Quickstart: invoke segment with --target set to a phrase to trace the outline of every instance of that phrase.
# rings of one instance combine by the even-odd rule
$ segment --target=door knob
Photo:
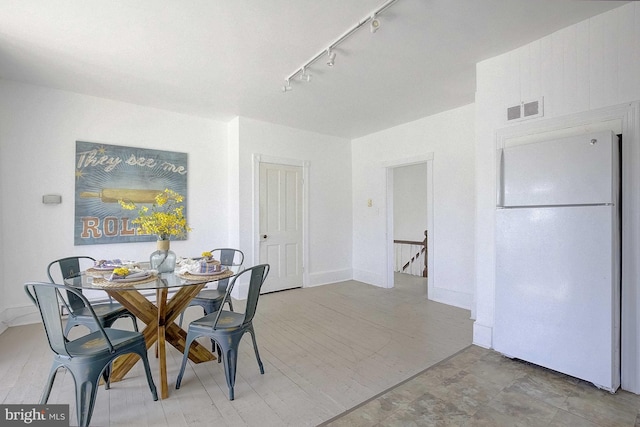
[[[264,239],[267,239],[268,236],[265,234],[261,237]]]

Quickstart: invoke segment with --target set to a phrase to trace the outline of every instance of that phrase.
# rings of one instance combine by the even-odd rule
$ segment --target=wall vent
[[[509,121],[512,120],[520,119],[521,117],[521,105],[511,107],[507,108],[507,116]]]
[[[520,104],[508,107],[507,108],[507,122],[519,121],[543,116],[543,98],[542,98],[534,100],[520,102]]]

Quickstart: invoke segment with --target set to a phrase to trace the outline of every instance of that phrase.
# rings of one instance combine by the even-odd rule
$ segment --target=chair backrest
[[[219,248],[211,250],[212,255],[214,259],[219,259],[221,265],[226,266],[242,266],[244,260],[244,256],[243,252],[237,249],[229,248]],[[223,292],[226,291],[227,287],[229,283],[229,277],[218,281],[217,285],[217,289]]]
[[[63,280],[81,272],[80,264],[81,260],[91,261],[93,266],[95,262],[94,258],[87,256],[74,256],[59,259],[51,262],[47,268],[47,274],[51,283],[62,283]],[[73,310],[84,307],[84,303],[77,298],[75,293],[71,292],[67,292],[67,298],[69,302],[69,305]],[[57,264],[60,271],[62,281],[56,281],[54,278],[54,274],[53,270]]]
[[[221,265],[228,266],[241,266],[244,261],[244,256],[243,252],[237,249],[229,248],[218,248],[210,251],[214,259],[219,259]]]
[[[39,310],[50,347],[57,354],[69,356],[67,348],[67,340],[64,335],[64,331],[59,307],[61,303],[62,297],[60,291],[64,290],[75,295],[90,311],[98,328],[102,333],[109,347],[113,349],[112,345],[107,336],[104,330],[98,321],[92,307],[80,291],[59,284],[40,282],[29,282],[24,285],[25,292],[34,303]]]
[[[270,269],[270,264],[262,264],[247,270],[251,271],[250,281],[247,299],[244,324],[251,322],[255,314],[260,293],[261,288],[267,276]]]
[[[230,294],[237,280],[245,274],[251,274],[250,279],[249,288],[244,316],[243,326],[251,322],[255,314],[260,294],[260,290],[269,272],[270,268],[270,264],[261,264],[244,270],[233,278],[229,287],[225,295],[225,300],[230,297]],[[218,312],[212,329],[215,329],[219,318],[222,312],[222,307]],[[224,305],[224,300],[222,305]]]

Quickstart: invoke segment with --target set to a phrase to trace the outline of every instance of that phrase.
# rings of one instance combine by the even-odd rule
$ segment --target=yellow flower
[[[205,258],[210,258],[212,257],[212,253],[208,251],[204,251],[206,252],[202,252],[201,256]]]
[[[129,273],[129,269],[125,267],[118,267],[113,270],[113,274],[117,275],[118,276],[126,277]]]
[[[178,205],[183,202],[183,196],[172,190],[166,189],[162,192],[158,193],[155,197],[155,201],[151,208],[145,206],[141,206],[138,211],[138,217],[131,222],[138,225],[137,233],[141,234],[155,234],[162,240],[166,240],[173,236],[183,236],[192,229],[187,224],[184,215],[184,206]],[[120,200],[118,200],[123,209],[129,210],[133,210],[137,208],[136,204]]]

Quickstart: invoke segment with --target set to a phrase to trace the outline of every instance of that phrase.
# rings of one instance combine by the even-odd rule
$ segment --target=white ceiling
[[[381,16],[382,27],[373,35],[366,25],[338,47],[335,67],[329,68],[320,60],[311,68],[312,82],[292,82],[293,91],[282,93],[283,80],[382,4],[382,0],[0,0],[0,77],[60,89],[226,121],[241,116],[351,139],[473,102],[475,89],[475,63],[515,48],[567,26],[627,2],[610,1],[542,0],[399,0]]]

